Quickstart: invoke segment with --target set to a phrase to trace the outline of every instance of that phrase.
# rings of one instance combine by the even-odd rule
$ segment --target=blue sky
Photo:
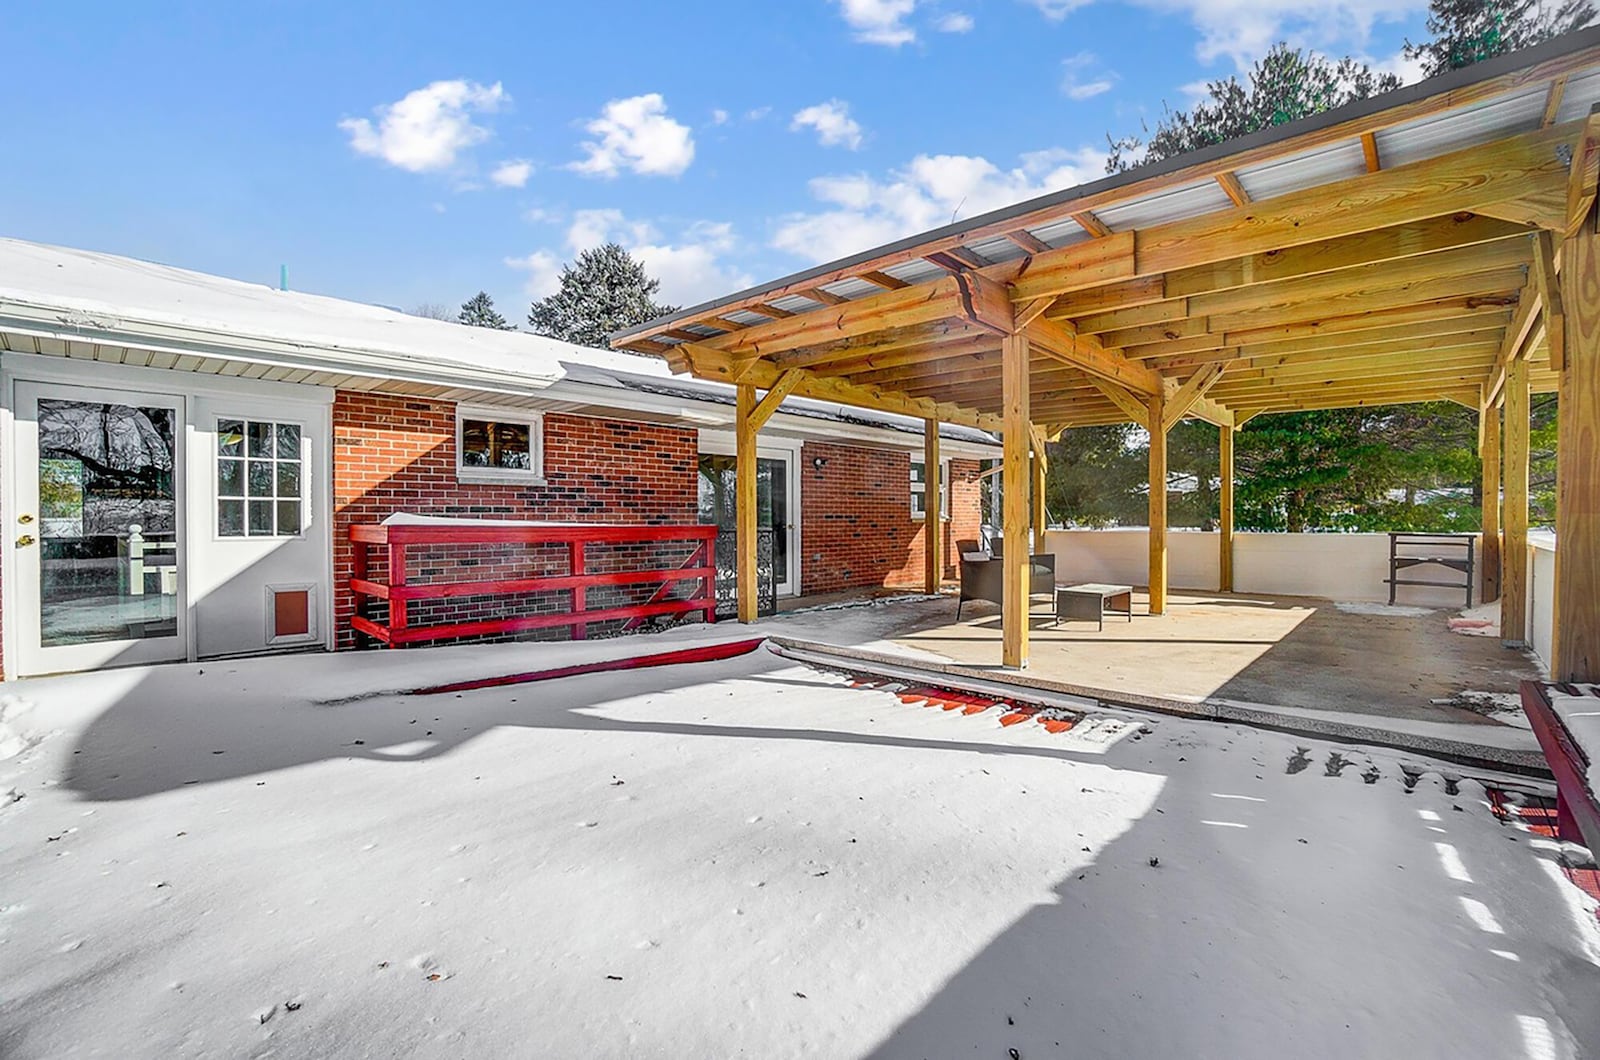
[[[0,235],[119,253],[271,284],[285,263],[294,288],[408,308],[425,301],[453,306],[485,288],[510,320],[522,322],[530,295],[549,291],[560,262],[608,237],[631,247],[662,279],[666,299],[691,303],[951,220],[1102,175],[1105,134],[1135,131],[1167,102],[1182,107],[1200,81],[1233,73],[1281,38],[1335,55],[1352,53],[1409,76],[1398,54],[1406,34],[1422,36],[1425,3],[1406,0],[792,0],[774,2],[411,4],[373,3],[14,4],[0,19],[9,46],[0,122],[9,156],[0,173]]]

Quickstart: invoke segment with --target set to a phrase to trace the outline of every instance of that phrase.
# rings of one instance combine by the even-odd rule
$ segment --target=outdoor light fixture
[[[820,472],[828,465],[828,459],[823,457],[814,457],[812,461],[812,466],[816,471]]]

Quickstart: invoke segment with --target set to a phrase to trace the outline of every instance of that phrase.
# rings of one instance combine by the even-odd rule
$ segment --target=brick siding
[[[460,483],[456,477],[456,415],[454,403],[340,391],[333,404],[335,621],[339,648],[354,646],[354,635],[348,625],[356,604],[347,587],[354,557],[347,530],[355,523],[377,522],[398,511],[435,515],[661,525],[697,522],[697,436],[693,429],[552,414],[544,418],[544,485]],[[469,547],[409,549],[407,561],[411,582],[480,580],[568,573],[566,546],[482,545]],[[467,597],[410,605],[409,614],[413,626],[568,610],[567,592],[520,597]],[[591,544],[585,562],[595,572],[626,566],[676,566],[689,554],[683,545],[652,546],[648,555],[635,550],[626,555]],[[644,601],[655,586],[594,588],[588,591],[591,609]],[[385,574],[377,549],[370,552],[374,577]],[[565,638],[565,627],[526,635]]]
[[[912,453],[819,442],[807,442],[803,447],[798,471],[801,475],[802,594],[810,594],[873,586],[914,588],[923,586],[925,537],[923,523],[910,515],[910,471]],[[943,578],[956,578],[957,542],[979,538],[981,484],[977,478],[981,466],[977,460],[949,460],[950,519],[945,523],[942,544]],[[818,457],[828,462],[820,470],[814,466]]]

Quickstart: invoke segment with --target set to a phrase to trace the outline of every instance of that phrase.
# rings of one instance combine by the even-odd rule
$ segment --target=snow
[[[1335,602],[1336,610],[1346,614],[1400,617],[1425,617],[1434,613],[1434,609],[1422,607],[1402,605],[1390,605],[1374,602],[1350,601]]]
[[[1551,700],[1553,708],[1564,724],[1579,749],[1587,759],[1586,780],[1590,793],[1600,794],[1600,686],[1578,685],[1578,694],[1562,694],[1551,688]]]
[[[1500,634],[1500,601],[1497,600],[1459,611],[1456,617],[1450,619],[1448,624],[1451,631],[1467,635],[1482,636],[1498,638]]]
[[[68,1055],[631,1056],[1283,1056],[1419,1056],[1573,1056],[1600,1043],[1592,1001],[1600,954],[1593,904],[1554,873],[1526,835],[1496,823],[1476,782],[1411,756],[1377,753],[1236,726],[1151,718],[1142,726],[1094,717],[1063,734],[920,706],[759,651],[731,660],[425,698],[384,691],[748,636],[749,627],[700,626],[645,638],[229,661],[118,670],[9,684],[1,712],[29,746],[0,766],[0,843],[0,948],[6,967],[0,1053],[12,1059]],[[772,619],[757,628],[866,646],[914,611],[894,605]]]
[[[396,356],[419,362],[516,374],[533,390],[564,379],[563,359],[644,376],[669,376],[671,371],[657,358],[586,348],[523,332],[471,327],[414,316],[389,308],[244,282],[121,256],[0,238],[0,313],[18,305],[50,309],[64,325],[93,329],[122,330],[153,325],[330,351]]]

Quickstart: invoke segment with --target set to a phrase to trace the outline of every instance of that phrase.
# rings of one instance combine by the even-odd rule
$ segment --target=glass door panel
[[[123,661],[136,662],[185,656],[180,630],[179,445],[182,432],[181,407],[176,400],[74,388],[18,384],[19,535],[15,538],[26,628],[21,648],[33,673]],[[36,537],[26,532],[37,512]]]

